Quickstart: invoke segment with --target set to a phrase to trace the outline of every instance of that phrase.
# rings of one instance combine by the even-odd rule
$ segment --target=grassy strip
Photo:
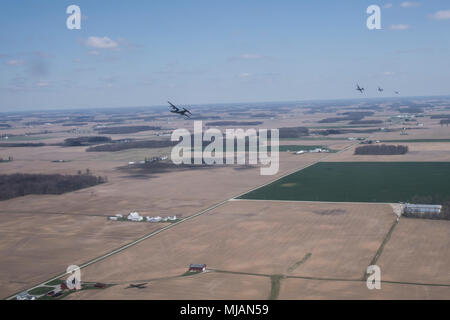
[[[41,295],[46,294],[54,289],[53,287],[47,286],[43,286],[36,288],[29,291],[28,293],[31,295]]]
[[[54,280],[53,280],[45,284],[45,285],[50,286],[54,286],[62,284],[64,281],[60,279],[56,279]]]
[[[269,297],[269,300],[275,300],[278,298],[281,284],[280,282],[283,277],[284,279],[284,276],[282,275],[273,275],[270,277],[271,281],[271,289]]]
[[[369,266],[374,265],[376,265],[377,262],[382,253],[385,246],[391,237],[392,234],[399,221],[399,219],[396,219],[389,230],[382,242],[375,255],[372,259],[369,265]],[[370,275],[366,272],[367,268],[364,272],[363,278],[362,278],[365,282],[369,276]]]
[[[311,257],[312,253],[307,253],[301,260],[295,263],[290,267],[289,267],[287,271],[290,272],[291,272],[297,268],[302,264],[304,263]]]

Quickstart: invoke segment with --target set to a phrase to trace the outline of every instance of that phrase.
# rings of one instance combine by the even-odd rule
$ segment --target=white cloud
[[[47,87],[49,86],[49,82],[45,81],[41,81],[43,80],[39,81],[36,83],[37,88],[38,87]]]
[[[92,50],[88,52],[90,53],[88,54],[96,56],[100,55],[99,51],[96,50]]]
[[[418,2],[414,2],[406,1],[401,3],[401,7],[406,8],[416,7],[420,5]]]
[[[400,54],[420,53],[422,53],[432,52],[433,48],[422,47],[420,48],[416,48],[400,50],[395,51],[395,53]]]
[[[446,20],[450,19],[450,10],[441,10],[443,11],[439,11],[429,16],[433,19],[438,20]]]
[[[8,60],[6,63],[7,65],[14,66],[19,66],[24,64],[24,61],[22,60],[10,59],[12,60]]]
[[[388,72],[384,72],[383,75],[387,76],[391,76],[395,74],[394,72],[386,71]]]
[[[90,36],[85,42],[86,46],[98,49],[109,49],[118,47],[118,43],[112,40],[108,37],[100,37]]]
[[[244,59],[249,60],[259,59],[263,58],[263,56],[255,54],[243,54],[239,56],[240,59]]]
[[[391,25],[390,28],[392,30],[401,30],[399,31],[410,29],[410,26],[409,25],[401,24],[397,24],[395,25]]]
[[[242,73],[237,76],[240,78],[247,78],[252,76],[252,74],[250,73]]]
[[[392,7],[394,5],[392,3],[388,3],[384,5],[383,8],[388,9]]]
[[[241,55],[228,58],[228,61],[245,60],[256,60],[271,59],[271,57],[257,54],[245,53],[246,54],[241,54]]]

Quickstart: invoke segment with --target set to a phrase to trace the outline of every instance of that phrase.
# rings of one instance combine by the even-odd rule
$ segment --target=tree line
[[[92,146],[86,149],[87,152],[114,152],[128,149],[141,148],[160,148],[171,147],[179,143],[175,141],[175,142],[168,140],[146,140],[142,141],[119,142],[94,146]]]
[[[97,185],[107,181],[107,177],[93,176],[87,169],[86,174],[71,175],[51,174],[24,174],[20,173],[10,174],[4,174],[0,175],[0,200],[5,200],[27,195],[32,194],[61,194]]]
[[[408,146],[398,145],[387,145],[384,144],[380,145],[370,145],[360,146],[356,148],[354,154],[357,155],[402,155],[407,153],[408,151]]]
[[[263,124],[263,122],[259,121],[217,121],[213,122],[208,122],[207,121],[206,126],[255,126]]]
[[[128,134],[135,133],[143,131],[156,130],[160,130],[163,128],[156,126],[119,126],[117,127],[105,127],[95,128],[94,130],[98,131],[101,134]]]
[[[103,136],[82,136],[80,137],[72,138],[68,138],[64,140],[63,146],[84,146],[103,143],[111,142],[113,140],[109,137]]]

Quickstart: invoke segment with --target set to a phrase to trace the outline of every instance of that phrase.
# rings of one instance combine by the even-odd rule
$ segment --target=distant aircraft
[[[400,93],[398,91],[394,91],[396,92],[394,93],[398,95]]]
[[[361,92],[359,93],[364,93],[362,92],[366,89],[360,87],[357,83],[356,87],[357,86],[356,90],[359,91]]]
[[[190,116],[186,114],[188,114],[192,115],[192,113],[184,107],[182,110],[174,105],[169,101],[167,102],[171,105],[170,106],[169,108],[170,112],[182,115],[188,118],[190,118]]]
[[[383,88],[378,87],[378,91],[381,92],[385,91],[384,90]]]
[[[135,284],[131,284],[125,289],[132,288],[142,289],[146,288],[146,286],[147,282],[145,283]]]

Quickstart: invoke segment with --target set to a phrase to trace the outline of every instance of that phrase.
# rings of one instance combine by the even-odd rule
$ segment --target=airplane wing
[[[170,105],[172,109],[179,111],[179,108],[174,105],[169,101],[168,102]]]

